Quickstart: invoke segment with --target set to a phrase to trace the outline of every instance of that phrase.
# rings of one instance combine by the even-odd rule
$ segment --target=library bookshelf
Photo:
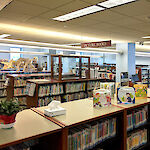
[[[31,85],[35,84],[35,91],[31,96],[28,92],[27,97],[27,107],[29,108],[34,107],[38,107],[45,106],[52,100],[57,100],[62,102],[66,102],[76,100],[83,99],[88,97],[92,97],[92,91],[100,87],[100,82],[112,82],[111,80],[101,79],[81,79],[75,80],[77,79],[73,79],[71,80],[64,80],[60,81],[56,80],[29,80],[27,81],[27,85],[28,87],[32,87]],[[32,91],[34,89],[29,89],[29,91]]]
[[[84,100],[75,101],[64,103],[61,104],[62,107],[66,109],[66,114],[64,115],[59,116],[55,117],[49,117],[49,118],[65,125],[64,131],[65,131],[64,141],[66,141],[66,145],[65,149],[68,150],[72,150],[82,148],[88,149],[95,150],[100,147],[100,148],[104,148],[104,150],[110,150],[110,147],[116,150],[122,150],[123,148],[123,132],[122,127],[124,126],[123,117],[124,113],[124,109],[116,106],[112,106],[105,108],[93,108],[93,101],[88,99],[84,99]],[[48,107],[39,107],[37,108],[33,108],[31,109],[41,115],[44,114],[44,109]],[[84,141],[78,139],[85,137],[86,135],[87,141],[82,140]],[[94,135],[98,135],[99,136],[94,136]],[[82,144],[85,143],[87,144]]]
[[[32,79],[49,79],[51,78],[51,74],[49,73],[35,73],[31,74],[12,74],[7,75],[7,77],[9,80],[9,82],[7,86],[7,98],[9,99],[15,97],[17,97],[23,106],[26,106],[26,84],[27,80]]]
[[[31,110],[22,110],[24,111],[18,113],[17,115],[15,124],[13,128],[8,130],[9,129],[0,129],[0,149],[3,150],[13,150],[11,149],[20,150],[28,150],[28,148],[35,150],[40,150],[45,149],[45,150],[49,149],[54,150],[64,150],[63,147],[61,137],[62,139],[62,127],[61,127],[54,123],[39,115]]]
[[[125,126],[124,131],[124,149],[127,150],[131,149],[138,150],[149,150],[150,148],[150,139],[149,135],[150,131],[150,99],[148,98],[144,98],[146,99],[138,99],[135,104],[128,104],[130,105],[122,104],[117,104],[115,105],[121,107],[119,108],[124,108],[124,122]],[[145,136],[145,139],[143,138],[144,140],[140,142],[138,139]],[[132,142],[135,141],[137,142]]]

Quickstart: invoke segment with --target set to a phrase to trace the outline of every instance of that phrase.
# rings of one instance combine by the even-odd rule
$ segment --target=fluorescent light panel
[[[13,1],[14,0],[0,0],[0,10],[1,10]]]
[[[107,1],[100,3],[98,3],[98,5],[106,8],[110,8],[124,4],[128,4],[126,3],[137,1],[135,0],[107,0]]]
[[[66,14],[52,19],[60,21],[65,21],[79,17],[93,13],[106,9],[95,5],[93,6],[92,6],[79,10]]]
[[[2,34],[1,36],[0,34],[0,39],[5,38],[12,35],[8,34]]]
[[[146,37],[141,37],[144,38],[150,38],[150,36],[144,36]]]

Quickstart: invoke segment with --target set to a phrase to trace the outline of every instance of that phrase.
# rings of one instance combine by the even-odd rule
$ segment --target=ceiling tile
[[[113,19],[113,21],[117,20],[122,19],[123,15],[121,15],[117,13],[113,12],[109,10],[103,10],[105,11],[98,12],[90,15],[92,18],[103,22],[108,21],[112,21]]]
[[[2,12],[7,12],[8,14],[8,15],[12,13],[16,13],[28,15],[36,16],[46,11],[48,11],[48,9],[41,7],[32,5],[18,1],[14,1],[4,9],[3,8]]]
[[[111,10],[116,12],[120,14],[124,14],[128,16],[130,16],[141,15],[150,13],[150,2],[148,2],[145,0],[138,0],[135,2],[131,3],[117,7],[111,9]]]
[[[44,8],[54,9],[67,4],[70,3],[71,3],[75,0],[17,0],[20,1],[27,3],[32,4],[39,6],[46,7]]]
[[[57,10],[62,12],[62,15],[64,15],[64,14],[72,12],[77,10],[82,9],[86,7],[91,6],[91,5],[82,1],[76,0],[72,2],[65,5],[61,6],[56,9]]]

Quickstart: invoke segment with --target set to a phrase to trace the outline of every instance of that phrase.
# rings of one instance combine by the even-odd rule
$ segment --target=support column
[[[129,78],[136,73],[135,58],[135,44],[133,43],[119,43],[121,44],[116,44],[116,50],[122,50],[123,52],[123,54],[117,54],[116,59],[116,82],[120,82],[120,73],[123,72],[128,72],[129,76]]]

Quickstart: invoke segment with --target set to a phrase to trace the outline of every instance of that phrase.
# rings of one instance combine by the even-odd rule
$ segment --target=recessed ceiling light
[[[0,10],[1,10],[5,7],[14,0],[0,0]]]
[[[0,34],[0,39],[5,38],[12,35],[8,34],[2,34],[1,36]]]
[[[100,3],[98,3],[98,5],[108,8],[114,7],[117,6],[124,4],[125,4],[136,1],[137,0],[107,0],[107,1]]]
[[[150,36],[144,36],[146,37],[141,37],[144,38],[150,38]]]
[[[69,13],[55,18],[52,19],[60,21],[65,21],[79,17],[93,13],[106,9],[95,5],[93,6],[92,6],[82,9]]]

